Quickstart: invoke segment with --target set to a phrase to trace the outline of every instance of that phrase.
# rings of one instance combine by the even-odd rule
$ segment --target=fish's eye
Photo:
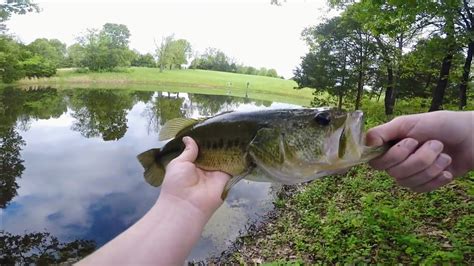
[[[325,126],[329,125],[329,124],[331,121],[329,112],[320,112],[315,115],[314,120],[320,125]]]

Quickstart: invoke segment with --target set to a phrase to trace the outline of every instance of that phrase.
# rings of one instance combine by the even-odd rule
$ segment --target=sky
[[[84,0],[36,0],[41,9],[40,13],[13,16],[7,23],[9,30],[22,42],[29,43],[38,38],[56,38],[69,45],[73,44],[78,36],[90,28],[100,29],[107,22],[127,25],[131,33],[130,47],[142,53],[154,52],[156,44],[164,37],[174,33],[175,38],[184,38],[190,42],[194,51],[202,52],[208,47],[218,48],[238,62],[255,67],[275,68],[279,74],[291,79],[293,70],[300,62],[300,58],[309,50],[300,36],[303,28],[320,23],[328,11],[325,0],[288,0],[280,6],[271,5],[269,0],[173,0],[140,1]]]

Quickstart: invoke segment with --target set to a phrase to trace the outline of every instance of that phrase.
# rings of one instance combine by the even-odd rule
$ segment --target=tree
[[[349,45],[350,41],[348,34],[347,28],[342,26],[343,21],[341,17],[336,17],[315,27],[306,29],[303,33],[304,38],[310,47],[310,52],[304,57],[300,66],[294,71],[295,79],[299,87],[309,87],[328,92],[331,95],[337,96],[338,100],[338,108],[342,108],[344,96],[348,94],[354,85],[355,78],[351,69],[350,55],[352,52]]]
[[[54,236],[47,232],[39,232],[29,233],[22,235],[15,235],[4,231],[0,231],[0,265],[39,265],[62,264],[68,262],[68,260],[77,261],[92,253],[96,248],[96,242],[89,240],[76,240],[69,242],[62,243]]]
[[[82,67],[85,60],[86,55],[86,51],[85,47],[78,43],[72,45],[67,48],[67,57],[66,62],[67,60],[67,66],[74,67]]]
[[[79,43],[83,48],[83,55],[81,63],[81,66],[86,67],[93,71],[109,71],[115,68],[129,66],[134,53],[128,49],[128,44],[130,33],[125,25],[108,23],[103,26],[102,31],[93,30],[89,29],[86,34],[79,38]],[[76,52],[80,50],[76,48]]]
[[[171,68],[176,67],[180,69],[183,64],[187,64],[192,52],[191,46],[189,42],[185,39],[181,39],[175,40],[173,34],[162,39],[161,45],[156,47],[156,55],[158,59],[158,64],[160,68],[160,71],[162,71],[166,68],[173,69]]]
[[[457,23],[462,31],[464,35],[460,38],[462,44],[467,47],[466,55],[465,60],[463,67],[462,78],[459,84],[459,109],[463,110],[467,103],[467,89],[469,84],[470,78],[470,74],[474,50],[474,9],[472,1],[462,0],[463,5],[459,15]]]
[[[278,74],[276,70],[272,68],[273,69],[268,69],[266,75],[267,76],[272,77],[276,77],[274,78],[278,77]]]
[[[13,14],[25,14],[31,12],[39,12],[39,7],[30,0],[8,0],[0,4],[0,33],[5,32],[6,28],[4,24],[11,16]]]
[[[156,62],[152,54],[148,53],[143,55],[138,52],[139,51],[134,51],[134,56],[131,62],[131,65],[137,67],[147,67],[151,68],[156,67]]]
[[[169,65],[170,65],[172,61],[171,44],[174,38],[174,35],[170,35],[162,39],[162,41],[160,45],[156,47],[156,51],[157,63],[159,67],[161,72]]]
[[[0,36],[0,76],[3,82],[8,83],[12,82],[19,79],[23,78],[25,75],[22,64],[22,60],[27,57],[25,53],[24,48],[19,44],[13,40],[9,38],[4,36]]]
[[[187,40],[183,39],[179,39],[171,42],[170,46],[171,54],[171,64],[170,69],[172,65],[176,65],[180,69],[183,64],[187,64],[192,51],[190,43]]]
[[[55,68],[61,67],[65,65],[66,55],[67,51],[66,48],[66,44],[63,43],[56,39],[49,40],[44,38],[40,38],[27,45],[27,49],[35,55],[39,55],[40,56],[51,63],[51,65]]]
[[[105,39],[107,43],[109,48],[118,48],[127,49],[129,44],[129,39],[131,35],[126,25],[120,24],[107,23],[105,24],[104,24],[102,29],[100,33],[101,37]]]
[[[203,54],[194,59],[191,64],[191,68],[198,69],[213,70],[217,71],[232,72],[237,72],[237,67],[231,58],[226,55],[225,53],[218,49],[214,48],[207,48]],[[257,69],[253,68],[251,73],[255,74],[257,73]]]

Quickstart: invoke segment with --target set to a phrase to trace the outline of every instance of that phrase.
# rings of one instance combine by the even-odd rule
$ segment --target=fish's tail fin
[[[156,159],[159,153],[160,153],[160,149],[151,149],[138,155],[137,157],[139,161],[145,170],[144,175],[146,181],[151,185],[157,187],[161,185],[163,181],[165,173],[165,167]]]

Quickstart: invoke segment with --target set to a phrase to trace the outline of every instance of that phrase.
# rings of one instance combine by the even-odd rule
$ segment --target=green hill
[[[159,69],[151,68],[130,68],[119,72],[91,73],[80,73],[72,69],[65,69],[59,70],[56,76],[50,78],[34,79],[25,79],[17,82],[16,84],[22,86],[52,86],[60,88],[122,88],[142,90],[154,90],[222,95],[229,95],[243,97],[247,96],[254,99],[266,100],[290,103],[301,105],[308,105],[313,98],[311,89],[304,89],[298,90],[294,89],[297,85],[294,81],[276,78],[214,71],[200,70],[167,70],[161,73]]]

